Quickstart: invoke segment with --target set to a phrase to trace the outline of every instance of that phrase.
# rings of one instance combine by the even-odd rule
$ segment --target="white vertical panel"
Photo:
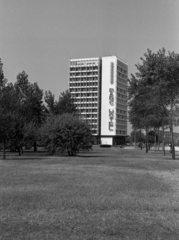
[[[102,84],[101,91],[102,89],[101,96],[101,135],[116,135],[116,123],[115,125],[116,118],[115,120],[116,112],[115,114],[116,108],[116,81],[116,61],[117,61],[115,56],[110,56],[112,57],[103,57],[102,60]]]

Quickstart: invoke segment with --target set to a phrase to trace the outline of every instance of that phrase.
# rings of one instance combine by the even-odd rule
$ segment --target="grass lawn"
[[[158,239],[179,239],[179,156],[175,156],[177,160],[171,160],[171,156],[169,153],[164,157],[161,152],[150,152],[147,154],[139,149],[134,150],[115,148],[103,148],[95,147],[93,151],[89,153],[82,153],[78,156],[74,157],[62,156],[55,156],[51,157],[44,153],[26,153],[21,158],[15,153],[7,154],[7,160],[2,160],[2,153],[0,153],[0,239],[5,240],[21,240],[32,239],[37,240],[41,239],[74,240],[112,240],[129,239],[133,240]]]

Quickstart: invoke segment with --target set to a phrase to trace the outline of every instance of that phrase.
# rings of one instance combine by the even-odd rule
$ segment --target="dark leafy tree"
[[[1,61],[1,58],[0,61],[0,84],[1,86],[4,79],[3,66],[2,68],[3,65]]]
[[[46,109],[49,114],[56,115],[67,113],[73,114],[77,114],[77,110],[73,100],[71,96],[71,94],[68,90],[66,91],[61,93],[58,100],[59,101],[55,101],[55,96],[50,92],[52,91],[46,91],[45,94],[45,101],[47,105]]]
[[[0,89],[0,140],[3,144],[3,159],[7,158],[6,157],[6,153],[5,151],[7,142],[10,138],[11,136],[14,123],[15,113],[16,108],[15,101],[14,89],[12,84],[7,83],[7,81],[6,79],[2,79],[2,75],[1,74]]]
[[[14,85],[16,93],[16,95],[18,103],[18,114],[25,119],[25,125],[27,125],[30,123],[34,123],[32,124],[37,126],[35,127],[40,127],[40,126],[44,120],[45,116],[44,113],[43,96],[43,92],[39,87],[37,83],[30,83],[28,79],[28,75],[27,75],[24,70],[23,72],[18,74],[17,79],[17,80]],[[36,140],[34,137],[34,151],[37,151]]]
[[[131,136],[128,135],[125,139],[125,143],[128,144],[132,144],[132,140]]]
[[[138,72],[130,79],[129,94],[130,120],[133,126],[138,125],[149,127],[154,127],[154,125],[161,125],[162,129],[164,129],[166,125],[170,125],[171,134],[172,138],[172,148],[173,146],[172,157],[174,160],[175,156],[173,137],[173,122],[176,117],[176,108],[178,104],[179,94],[179,55],[174,53],[169,52],[167,56],[165,49],[161,49],[156,54],[149,50],[144,55],[145,58],[141,58],[143,64],[138,64],[136,65]],[[156,124],[157,120],[159,122]]]
[[[9,139],[9,146],[11,151],[15,151],[17,150],[19,154],[19,157],[22,153],[23,155],[24,138],[24,133],[25,119],[23,117],[19,116],[17,111],[16,111],[13,118],[13,121],[11,129],[11,133]]]
[[[11,134],[11,130],[13,125],[14,116],[13,113],[3,113],[1,110],[0,113],[0,139],[3,144],[3,159],[6,159],[6,149],[7,143],[9,139]]]
[[[51,93],[53,92],[49,91],[45,91],[45,95],[44,99],[46,103],[46,113],[51,114],[51,115],[55,114],[56,110],[56,106],[57,102],[55,100],[55,95]]]
[[[66,113],[75,114],[77,113],[77,110],[75,106],[74,102],[71,96],[71,94],[68,90],[66,91],[61,93],[59,97],[59,99],[57,103],[57,113],[55,114],[62,114]]]
[[[153,72],[153,78],[151,82],[151,83],[153,87],[153,92],[158,96],[160,104],[164,109],[167,109],[168,113],[168,123],[170,128],[171,136],[172,154],[172,158],[175,159],[175,151],[174,142],[173,129],[173,125],[178,115],[177,110],[179,102],[179,54],[173,53],[175,52],[170,52],[166,53],[165,49],[161,49],[163,50],[160,50],[155,54],[157,61],[155,65],[155,68]]]
[[[35,143],[34,142],[39,140],[39,129],[40,129],[38,125],[37,124],[33,122],[28,122],[30,123],[26,123],[23,128],[24,136],[23,135],[24,145],[27,147],[31,146]]]
[[[131,133],[131,141],[134,142],[140,143],[139,142],[145,143],[146,137],[144,133],[142,132],[144,131],[138,130],[134,131],[134,129]]]
[[[70,156],[74,156],[75,155],[80,151],[89,151],[92,147],[91,143],[93,140],[92,134],[89,126],[82,120],[73,114],[65,113],[67,114],[49,116],[46,121],[43,125],[41,129],[41,136],[42,142],[46,148],[49,152],[49,153],[53,154],[57,151],[62,152],[67,152]]]
[[[160,80],[157,86],[160,92],[160,88],[164,89],[163,90],[162,94],[163,94],[162,102],[167,106],[169,113],[169,123],[171,135],[172,156],[173,159],[175,159],[175,152],[174,141],[173,126],[176,119],[178,118],[179,114],[178,108],[179,100],[179,54],[175,54],[174,52],[170,53],[169,51],[168,56],[166,56],[164,49],[162,53],[159,54],[163,55],[161,57],[162,59],[165,64],[163,70],[164,71],[160,71]]]
[[[155,142],[155,137],[156,139],[155,132],[156,131],[152,130],[148,132],[148,140],[150,144],[154,144]]]
[[[140,129],[144,129],[146,132],[146,141],[145,139],[146,147],[146,152],[148,152],[148,132],[151,127],[154,123],[155,109],[156,108],[155,105],[154,99],[151,99],[149,102],[150,94],[150,93],[147,88],[142,85],[143,84],[138,84],[138,88],[136,93],[129,102],[129,108],[130,106],[129,115],[129,121],[130,121],[132,125],[134,130]],[[129,89],[132,90],[134,89]]]

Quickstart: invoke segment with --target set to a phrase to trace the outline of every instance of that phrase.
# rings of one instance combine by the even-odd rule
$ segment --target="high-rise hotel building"
[[[82,117],[90,124],[93,134],[100,140],[102,144],[116,145],[125,143],[125,136],[127,136],[127,85],[128,67],[127,63],[115,56],[107,56],[109,57],[95,58],[71,59],[69,69],[69,88],[75,104]]]

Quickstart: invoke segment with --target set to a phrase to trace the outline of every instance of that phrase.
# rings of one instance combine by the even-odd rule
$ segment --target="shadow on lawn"
[[[9,161],[28,161],[26,160],[30,161],[33,160],[31,161],[41,160],[45,160],[48,158],[42,157],[38,157],[34,158],[26,157],[27,158],[23,157],[20,156],[19,158],[8,157],[5,159],[0,158],[0,160]]]
[[[104,158],[109,157],[105,155],[77,155],[73,157],[86,158],[99,158],[103,157]]]
[[[179,161],[179,156],[177,151],[176,155],[176,159],[172,160],[171,152],[167,151],[165,157],[161,151],[157,151],[151,150],[147,153],[143,150],[142,151],[138,149],[136,150],[132,150],[120,149],[117,151],[105,151],[103,150],[102,152],[95,149],[95,151],[83,152],[78,153],[76,156],[70,156],[66,153],[57,153],[53,155],[51,155],[46,151],[39,151],[35,152],[31,151],[24,151],[23,155],[19,156],[17,152],[6,152],[6,157],[5,161],[11,160],[18,161],[23,161],[30,160],[28,161],[51,160],[56,160],[64,158],[68,158],[69,160],[76,159],[96,159],[95,162],[99,157],[99,159],[103,158],[105,160],[109,158],[118,161],[125,160],[129,160],[134,159],[132,160],[149,161]],[[4,153],[0,152],[0,160],[3,160],[3,154]]]
[[[44,160],[48,157],[49,157],[48,153],[46,151],[36,152],[25,151],[24,154],[19,156],[17,152],[8,152],[7,150],[6,155],[6,159],[4,159],[5,161],[8,160],[41,160],[45,159]],[[4,153],[0,152],[0,160],[3,160],[3,154]]]
[[[10,160],[19,161],[34,160],[46,160],[50,159],[67,158],[71,159],[76,158],[89,158],[105,158],[108,156],[104,154],[104,155],[98,153],[90,152],[86,152],[78,153],[78,154],[74,156],[70,156],[66,153],[57,153],[53,155],[50,155],[47,151],[35,152],[31,152],[27,151],[29,152],[24,152],[24,154],[20,156],[15,152],[6,152],[6,159],[3,159],[3,155],[1,151],[0,154],[0,160],[4,160],[6,161]]]

